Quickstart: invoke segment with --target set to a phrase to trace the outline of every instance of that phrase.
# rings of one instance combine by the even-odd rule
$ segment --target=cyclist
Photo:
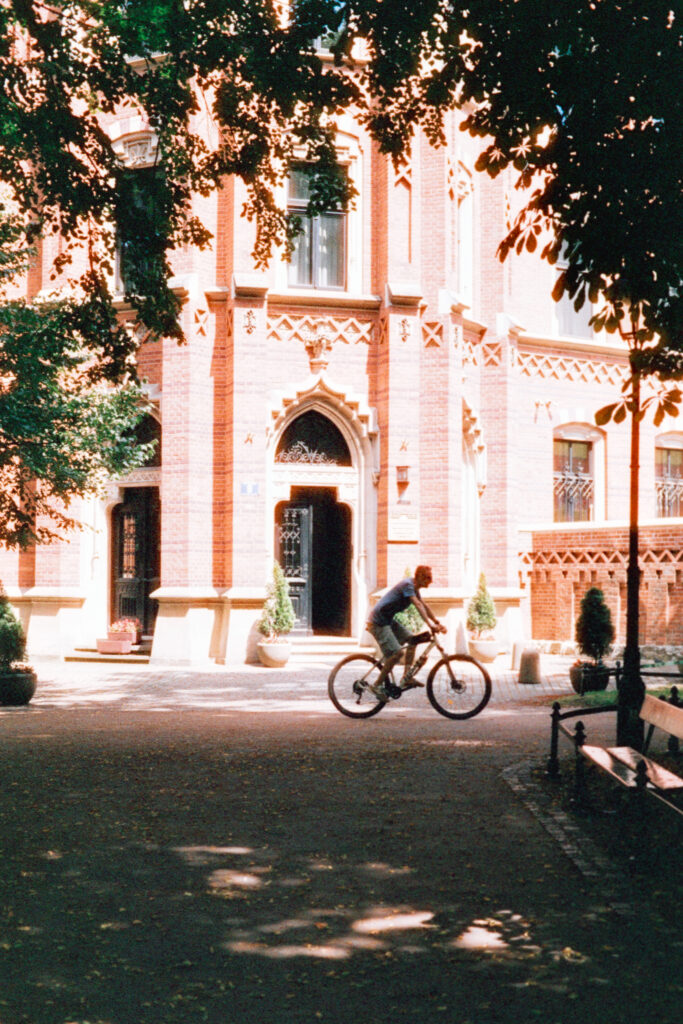
[[[405,644],[405,670],[400,685],[401,689],[425,685],[418,681],[404,682],[414,660],[416,644],[429,639],[429,633],[413,634],[395,619],[396,615],[413,605],[427,624],[436,632],[445,633],[447,629],[439,622],[421,596],[420,591],[432,583],[432,572],[430,566],[418,565],[412,578],[406,577],[385,593],[375,606],[369,617],[367,628],[379,646],[383,657],[383,667],[377,682],[371,689],[380,700],[385,701],[392,695],[386,692],[384,684],[389,672],[402,656]]]

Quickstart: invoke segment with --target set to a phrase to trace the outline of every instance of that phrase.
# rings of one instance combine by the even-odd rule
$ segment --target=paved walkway
[[[37,707],[75,707],[116,705],[130,709],[169,710],[182,708],[279,712],[285,708],[304,706],[337,715],[327,696],[327,677],[336,659],[322,658],[316,662],[307,657],[299,661],[293,658],[284,669],[270,670],[258,665],[221,666],[209,665],[203,668],[162,668],[154,665],[63,662],[52,659],[37,663],[40,683],[33,705]],[[568,677],[569,657],[541,656],[541,682],[531,685],[518,683],[518,673],[510,670],[510,656],[506,655],[487,666],[493,682],[491,705],[536,703],[552,696],[561,696],[572,692]],[[431,715],[436,714],[428,704],[421,689],[401,698],[401,704]]]
[[[255,666],[200,671],[42,663],[39,689],[29,708],[0,711],[0,856],[3,867],[0,906],[0,1021],[4,1024],[346,1024],[361,1020],[369,1024],[509,1024],[537,1020],[553,1024],[679,1024],[683,951],[676,911],[676,874],[659,893],[597,850],[539,779],[548,746],[549,702],[570,687],[562,665],[548,657],[539,687],[518,686],[505,666],[494,665],[494,699],[478,718],[454,724],[433,712],[422,692],[413,691],[371,720],[357,722],[339,716],[326,697],[326,666],[306,664],[272,672]],[[596,739],[613,724],[595,724]]]

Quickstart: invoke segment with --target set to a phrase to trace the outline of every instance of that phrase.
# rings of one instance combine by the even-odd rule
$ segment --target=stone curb
[[[538,822],[555,841],[585,879],[592,882],[599,881],[602,898],[609,902],[616,913],[629,917],[636,915],[635,894],[628,880],[620,879],[617,867],[613,861],[602,853],[573,817],[553,805],[547,795],[534,777],[531,762],[524,761],[504,769],[501,774],[503,779]]]

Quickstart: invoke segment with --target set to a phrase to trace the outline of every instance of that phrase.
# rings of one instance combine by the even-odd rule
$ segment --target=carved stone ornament
[[[151,137],[147,137],[124,144],[125,163],[129,167],[133,167],[148,166],[154,162],[155,152],[155,146]]]
[[[326,370],[329,361],[328,354],[332,351],[333,343],[329,336],[323,332],[322,324],[317,324],[313,327],[306,328],[302,333],[305,349],[308,356],[310,369],[313,374],[317,374]]]
[[[256,329],[256,317],[254,311],[250,309],[245,313],[244,322],[244,326],[246,333],[250,335],[254,333]]]

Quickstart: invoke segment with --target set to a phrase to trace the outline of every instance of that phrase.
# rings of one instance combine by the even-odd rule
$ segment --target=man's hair
[[[430,566],[424,565],[418,565],[415,570],[414,576],[429,574],[428,575],[432,576],[432,570]]]

